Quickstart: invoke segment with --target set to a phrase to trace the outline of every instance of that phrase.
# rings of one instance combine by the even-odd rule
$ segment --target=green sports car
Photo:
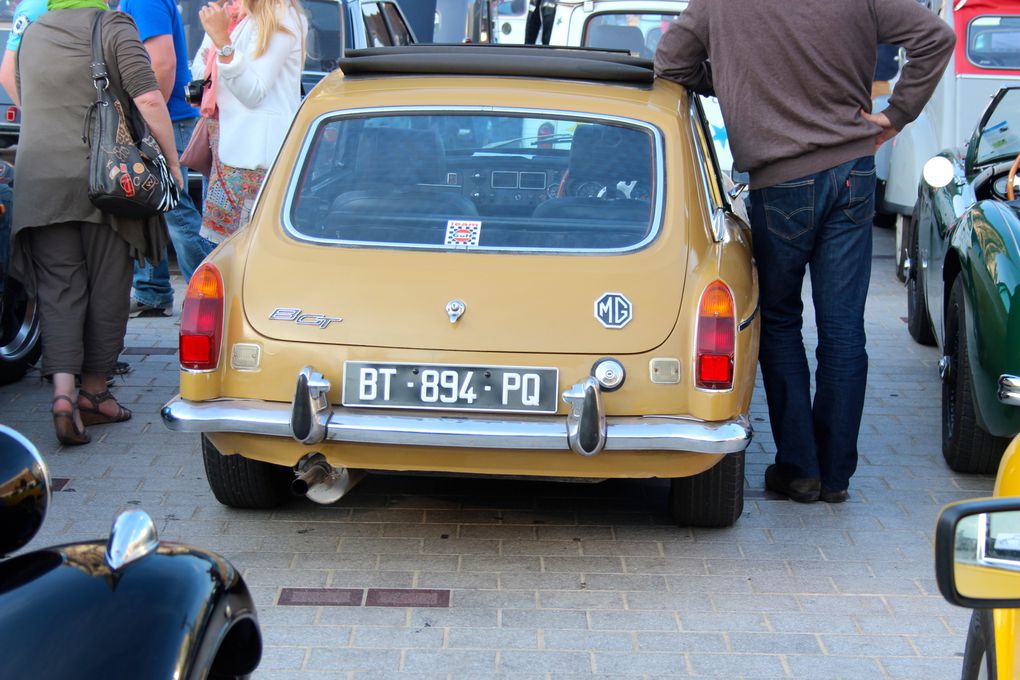
[[[908,329],[918,343],[940,346],[943,356],[938,365],[942,379],[943,454],[951,469],[961,472],[994,473],[1009,439],[1020,431],[1020,410],[1009,407],[1020,403],[1020,202],[1015,198],[1020,195],[1020,87],[1006,87],[995,93],[969,142],[959,151],[945,151],[925,165],[909,241],[907,267]]]

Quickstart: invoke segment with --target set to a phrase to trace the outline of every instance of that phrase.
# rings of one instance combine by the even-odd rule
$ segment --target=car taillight
[[[9,106],[6,111],[5,117],[7,122],[16,122],[17,118],[18,111],[17,107],[13,106]]]
[[[696,351],[696,383],[699,388],[710,389],[731,389],[733,382],[735,337],[736,332],[733,297],[728,285],[717,279],[705,289],[700,302],[697,328]]]
[[[221,340],[223,309],[223,286],[221,277],[217,269],[211,264],[203,264],[196,270],[189,283],[181,314],[179,345],[180,364],[182,368],[193,370],[211,370],[216,368],[218,362]]]

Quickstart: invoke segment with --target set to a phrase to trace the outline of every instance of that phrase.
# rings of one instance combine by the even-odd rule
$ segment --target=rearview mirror
[[[922,174],[925,181],[930,186],[936,189],[940,189],[948,185],[953,179],[955,175],[955,170],[951,161],[943,156],[937,156],[928,160],[923,167]]]
[[[968,501],[947,506],[941,513],[937,523],[935,541],[936,575],[940,591],[950,603],[973,608],[1020,608],[1020,498],[1012,497]]]
[[[50,482],[48,470],[36,447],[21,434],[9,427],[0,424],[0,558],[21,548],[31,540],[42,525],[50,500]]]

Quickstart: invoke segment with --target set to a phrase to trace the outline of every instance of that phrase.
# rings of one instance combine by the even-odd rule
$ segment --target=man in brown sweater
[[[857,440],[862,415],[867,372],[863,317],[870,274],[875,178],[874,151],[917,116],[936,87],[956,42],[950,27],[914,0],[800,0],[791,3],[760,0],[691,0],[685,13],[663,35],[654,58],[657,75],[719,99],[737,170],[750,172],[754,253],[758,267],[762,317],[760,362],[777,451],[776,462],[765,471],[766,487],[801,502],[843,502],[857,463]],[[908,58],[885,111],[872,115],[870,92],[880,42],[903,46]],[[816,393],[812,403],[809,371],[802,338],[802,284],[809,264],[818,330]]]

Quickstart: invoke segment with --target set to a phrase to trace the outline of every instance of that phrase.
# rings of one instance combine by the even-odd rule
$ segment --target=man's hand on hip
[[[884,113],[870,114],[862,109],[860,113],[865,120],[881,127],[882,129],[876,137],[875,146],[875,151],[886,141],[895,137],[899,130],[894,128],[887,116]]]

